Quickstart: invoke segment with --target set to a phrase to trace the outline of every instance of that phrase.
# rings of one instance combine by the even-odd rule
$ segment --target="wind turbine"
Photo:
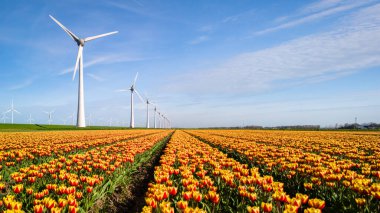
[[[93,36],[82,39],[77,36],[69,30],[53,17],[54,16],[48,15],[76,42],[79,48],[73,75],[73,80],[75,79],[76,71],[78,67],[78,63],[79,65],[79,71],[78,100],[77,121],[77,127],[86,127],[85,115],[84,104],[84,94],[83,75],[83,48],[86,42],[93,40],[110,35],[117,33],[119,32],[117,31],[116,31],[99,35],[95,36]]]
[[[67,118],[72,119],[72,125],[74,126],[75,119],[74,121],[75,117],[74,118],[75,112],[72,113],[74,114],[67,116]]]
[[[146,114],[147,112],[146,124],[146,128],[149,128],[149,105],[150,103],[148,97],[146,100],[147,107],[147,111]]]
[[[162,113],[158,112],[158,125],[160,129],[162,126],[161,118],[161,114]]]
[[[124,92],[130,90],[131,92],[131,107],[130,124],[130,128],[134,128],[134,103],[133,94],[136,93],[139,98],[143,103],[145,102],[141,96],[138,92],[135,87],[137,78],[138,76],[138,72],[137,72],[134,79],[133,83],[129,89],[125,89],[119,90],[117,91]]]
[[[14,108],[13,100],[12,98],[11,104],[11,108],[9,109],[5,112],[3,113],[5,114],[11,112],[11,122],[13,125],[14,121],[13,123],[14,119],[14,112],[19,113],[17,114],[22,114]]]
[[[3,112],[2,115],[1,120],[3,120],[4,125],[6,121],[7,118],[8,120],[8,117],[7,117],[5,112]]]
[[[44,111],[44,113],[48,114],[48,122],[50,126],[52,122],[52,114],[53,114],[55,110],[53,110],[49,112],[48,111]]]
[[[27,121],[30,123],[28,124],[33,124],[31,123],[35,120],[34,119],[33,120],[31,114],[29,114],[29,117]]]
[[[155,105],[154,110],[154,127],[156,130],[157,125],[156,127],[156,118],[157,108]]]

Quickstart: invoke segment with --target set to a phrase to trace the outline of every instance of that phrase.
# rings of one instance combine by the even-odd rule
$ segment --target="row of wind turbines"
[[[74,80],[78,69],[79,74],[78,97],[77,115],[77,119],[76,126],[80,128],[86,127],[85,109],[84,102],[84,93],[83,54],[84,45],[88,42],[96,39],[108,36],[114,34],[118,33],[118,31],[115,31],[90,37],[82,38],[79,37],[72,32],[56,19],[53,16],[49,15],[51,19],[63,29],[74,41],[78,47],[78,52],[74,69],[73,74],[72,80]],[[146,122],[146,128],[150,128],[149,115],[149,105],[154,106],[154,128],[171,128],[171,121],[167,117],[167,116],[157,110],[157,105],[154,105],[147,97],[145,101],[138,92],[135,87],[138,74],[137,72],[133,83],[129,89],[125,90],[118,90],[121,91],[131,91],[131,107],[130,124],[130,128],[135,128],[134,115],[134,106],[133,97],[135,93],[144,104],[145,102],[147,107]],[[2,114],[4,122],[8,113],[11,113],[11,121],[13,125],[14,112],[19,113],[14,107],[12,99],[11,108]],[[48,121],[50,125],[52,121],[52,115],[54,111],[47,112],[49,119]],[[28,121],[31,123],[33,119],[32,119],[30,114]],[[157,126],[157,119],[159,124]]]
[[[83,51],[85,43],[93,40],[114,34],[118,33],[118,31],[115,31],[85,38],[80,38],[73,33],[56,19],[53,16],[49,15],[51,19],[59,25],[74,41],[78,46],[78,52],[73,74],[73,81],[75,78],[76,72],[79,67],[78,103],[77,114],[77,127],[86,127],[85,111],[84,102],[84,91],[83,68]],[[138,75],[137,73],[133,82],[132,86],[127,90],[119,90],[122,91],[126,91],[131,90],[131,107],[130,124],[130,128],[135,128],[134,117],[134,109],[133,96],[135,92],[141,101],[146,103],[147,107],[146,128],[150,128],[149,123],[149,105],[153,105],[147,98],[145,101],[143,99],[136,89],[135,86]],[[162,127],[165,128],[170,128],[171,124],[170,120],[162,113],[157,111],[157,107],[155,104],[154,107],[154,128],[157,128],[156,121],[156,115],[158,115],[160,120],[163,122]]]
[[[94,114],[90,114],[87,118],[87,122],[85,122],[89,125],[95,125],[106,126],[127,126],[127,122],[119,120],[120,121],[116,121],[111,118],[107,119],[92,116]],[[0,120],[1,123],[7,123],[7,120],[10,119],[10,124],[14,124],[15,113],[21,115],[22,113],[14,107],[13,98],[9,109],[1,113]],[[163,114],[158,112],[156,106],[154,106],[154,113],[158,115],[158,117],[154,116],[154,128],[169,128],[169,121],[162,116]],[[55,124],[61,123],[64,125],[75,125],[75,111],[62,119],[55,119]],[[49,111],[40,111],[47,115],[47,122],[49,125],[53,124],[53,116],[56,112],[56,110]],[[33,119],[32,114],[28,114],[28,115],[26,120],[28,124],[33,124],[36,119]],[[149,124],[149,119],[147,120],[148,124]],[[153,104],[150,101],[149,104]],[[126,91],[124,90],[118,90],[121,91]],[[7,116],[10,114],[10,117]]]
[[[169,119],[162,113],[158,111],[157,110],[157,105],[151,102],[147,97],[145,101],[144,99],[137,90],[136,87],[136,83],[138,75],[138,73],[136,73],[136,75],[132,84],[130,88],[128,89],[122,89],[117,91],[122,92],[126,92],[130,91],[131,93],[131,97],[130,104],[131,102],[130,122],[130,127],[133,128],[135,127],[134,120],[134,94],[136,94],[141,101],[142,102],[146,104],[146,128],[150,128],[150,122],[149,117],[150,119],[149,110],[149,105],[152,105],[154,108],[154,115],[153,113],[154,121],[154,128],[157,128],[157,122],[156,121],[158,120],[159,125],[158,126],[161,128],[171,128],[171,123]],[[155,118],[158,116],[158,119]]]
[[[6,121],[9,117],[6,116],[8,115],[6,114],[11,113],[11,124],[14,124],[14,113],[21,114],[18,110],[16,110],[14,106],[13,99],[12,99],[10,108],[6,111],[2,113],[1,112],[1,116],[0,120],[4,122],[2,123],[6,123]],[[48,111],[42,111],[48,115],[48,120],[49,126],[52,122],[52,114],[54,113],[54,109],[53,111],[46,112]],[[30,113],[27,122],[31,125],[34,120],[31,115]]]

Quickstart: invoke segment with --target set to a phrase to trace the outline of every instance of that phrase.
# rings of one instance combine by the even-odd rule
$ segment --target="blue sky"
[[[85,95],[85,106],[87,118],[91,114],[91,123],[98,125],[109,124],[111,119],[114,125],[129,124],[130,94],[115,91],[129,88],[136,72],[140,74],[136,86],[140,93],[149,97],[158,105],[158,109],[167,115],[175,127],[193,127],[259,125],[267,126],[309,124],[318,124],[325,126],[353,122],[356,116],[359,123],[380,121],[380,1],[373,0],[269,1],[228,0],[224,1],[160,1],[156,0],[106,1],[20,1],[4,0],[0,9],[0,79],[0,112],[7,111],[13,98],[15,107],[22,114],[15,114],[15,123],[26,123],[30,113],[36,123],[47,123],[48,117],[43,111],[55,110],[52,123],[71,123],[70,115],[76,111],[78,79],[71,80],[77,52],[77,46],[64,31],[49,18],[50,13],[79,37],[86,37],[118,30],[117,34],[87,43],[84,49]],[[136,100],[136,126],[145,126],[145,106]]]

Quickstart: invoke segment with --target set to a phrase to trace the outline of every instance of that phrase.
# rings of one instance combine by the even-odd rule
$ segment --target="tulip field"
[[[146,164],[154,153],[161,153],[153,166],[150,180],[141,188],[145,194],[139,211],[163,213],[180,212],[284,212],[380,212],[380,132],[350,131],[352,132],[316,131],[242,130],[142,130],[93,130],[71,131],[29,132],[0,132],[0,212],[108,212],[105,197],[112,195],[117,187],[127,187],[130,179],[139,171],[137,167]]]
[[[172,131],[154,130],[135,130],[131,131],[119,130],[99,131],[73,131],[9,133],[0,133],[1,149],[0,153],[1,167],[0,186],[1,194],[0,209],[4,212],[84,212],[90,211],[95,202],[113,190],[124,178],[135,164],[146,152],[163,143],[165,139]]]
[[[160,165],[155,169],[155,179],[150,183],[143,212],[380,212],[380,132],[354,132],[260,131],[238,130],[189,130],[187,131],[176,131],[167,145],[160,161]]]

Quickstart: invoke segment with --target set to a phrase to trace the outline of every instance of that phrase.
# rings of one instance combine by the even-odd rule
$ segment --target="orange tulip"
[[[177,202],[177,204],[178,208],[182,209],[186,209],[188,205],[187,201],[185,201],[181,200]]]
[[[38,204],[39,205],[35,205],[33,208],[34,213],[42,213],[44,209],[44,205]]]
[[[16,193],[17,194],[21,192],[22,190],[23,192],[23,185],[21,184],[17,184],[19,185],[16,185],[12,187],[15,194]]]
[[[264,212],[271,212],[272,210],[272,203],[268,203],[262,202],[261,204],[261,208],[262,208]]]
[[[323,209],[325,206],[325,201],[315,198],[316,199],[309,199],[308,203],[310,207],[316,208],[319,209]]]
[[[250,207],[252,206],[247,206],[247,209],[248,213],[260,213],[260,208],[258,206]]]

